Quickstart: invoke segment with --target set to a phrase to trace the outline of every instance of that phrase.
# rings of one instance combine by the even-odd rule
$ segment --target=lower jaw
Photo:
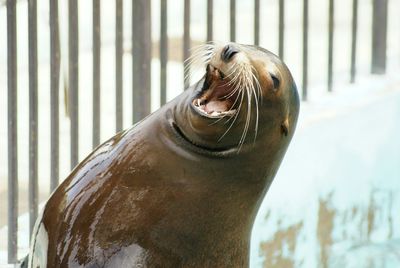
[[[212,118],[217,118],[215,119],[221,118],[234,116],[236,114],[236,110],[235,109],[226,111],[218,112],[220,111],[214,111],[211,113],[207,113],[207,112],[203,110],[198,108],[199,107],[195,107],[196,111],[200,114],[207,117]]]

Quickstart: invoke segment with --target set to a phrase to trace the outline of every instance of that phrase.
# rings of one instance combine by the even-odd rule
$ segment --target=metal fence
[[[8,114],[8,263],[17,262],[18,202],[18,158],[17,121],[19,117],[17,111],[18,80],[17,67],[17,23],[16,0],[6,0],[7,16],[7,37],[1,36],[1,40],[7,40]],[[132,37],[131,41],[132,51],[132,118],[134,123],[150,113],[151,63],[152,56],[151,23],[151,0],[132,0]],[[30,228],[31,232],[38,213],[38,110],[38,52],[37,29],[37,0],[28,0],[29,69],[29,149],[29,210]],[[50,66],[50,132],[51,161],[49,166],[51,180],[50,187],[53,191],[59,183],[59,160],[60,154],[59,125],[60,105],[59,101],[60,83],[60,49],[59,0],[49,0]],[[74,167],[79,162],[79,103],[79,41],[78,0],[68,0],[68,112],[70,120],[70,166]],[[93,0],[93,27],[92,32],[93,48],[93,89],[93,113],[92,146],[96,147],[100,142],[100,97],[102,85],[100,81],[101,52],[101,0]],[[386,40],[388,9],[388,0],[372,0],[373,6],[371,73],[385,74],[386,62]],[[116,109],[115,113],[116,131],[123,130],[123,110],[123,20],[124,0],[115,0],[116,8],[115,17],[116,21],[115,32],[115,83]],[[160,0],[160,14],[152,14],[160,17],[159,42],[160,76],[160,104],[167,102],[167,65],[168,61],[167,10],[172,3],[165,0]],[[309,0],[303,0],[302,21],[302,49],[302,78],[301,85],[302,99],[306,101],[308,96],[309,18]],[[329,0],[329,8],[327,26],[328,44],[326,56],[328,59],[326,88],[329,92],[333,90],[334,73],[333,66],[335,6],[334,0]],[[350,67],[350,82],[354,83],[356,76],[357,33],[358,27],[358,0],[352,0],[352,17],[351,30],[352,34]],[[191,0],[184,0],[182,48],[184,60],[190,56],[191,38],[190,24],[191,18]],[[286,9],[284,0],[277,0],[279,9],[278,20],[279,34],[278,39],[279,55],[284,58]],[[237,16],[236,0],[229,0],[229,25],[231,42],[237,40],[236,31]],[[213,25],[215,13],[213,0],[206,0],[207,40],[214,40]],[[260,0],[254,0],[254,44],[260,44],[260,31],[264,30],[260,22]],[[190,69],[185,68],[182,84],[189,86],[188,73]],[[5,97],[5,92],[1,91],[1,98]],[[187,67],[188,62],[181,62]]]

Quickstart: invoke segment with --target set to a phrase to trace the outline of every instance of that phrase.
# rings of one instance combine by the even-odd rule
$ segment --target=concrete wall
[[[337,93],[334,104],[327,101],[317,104],[303,104],[298,128],[282,165],[264,201],[253,230],[251,267],[283,268],[288,267],[400,267],[400,84],[388,85],[377,91],[373,87],[382,88],[378,80],[364,85],[371,90],[351,89],[347,92]]]

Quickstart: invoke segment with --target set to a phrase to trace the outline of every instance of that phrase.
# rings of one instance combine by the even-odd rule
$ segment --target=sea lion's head
[[[299,110],[299,99],[295,83],[290,72],[286,66],[277,56],[263,48],[255,46],[232,43],[221,45],[212,43],[202,46],[194,51],[192,61],[204,61],[206,70],[203,78],[193,86],[188,98],[183,102],[184,116],[179,116],[176,128],[184,138],[195,146],[207,151],[222,152],[238,152],[247,150],[264,143],[279,142],[289,142],[295,127]]]

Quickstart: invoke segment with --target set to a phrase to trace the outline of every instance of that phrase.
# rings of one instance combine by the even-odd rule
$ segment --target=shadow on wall
[[[273,268],[298,267],[400,267],[400,218],[397,214],[400,208],[400,182],[400,140],[398,136],[400,125],[398,119],[400,115],[400,91],[396,89],[373,93],[373,100],[369,101],[359,100],[349,106],[344,104],[344,111],[335,110],[325,113],[311,106],[304,107],[299,127],[280,170],[264,201],[253,230],[252,266]]]

